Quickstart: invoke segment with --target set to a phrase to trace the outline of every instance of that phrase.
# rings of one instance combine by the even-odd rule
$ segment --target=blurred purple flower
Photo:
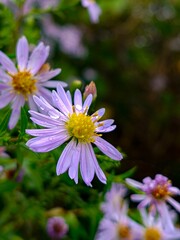
[[[60,26],[53,21],[49,15],[47,15],[45,19],[44,17],[42,20],[42,24],[46,37],[54,40],[58,43],[60,48],[64,53],[77,57],[82,57],[86,54],[87,50],[85,48],[82,43],[82,35],[83,35],[80,29],[77,27],[73,25],[70,25]]]
[[[57,7],[60,1],[61,0],[53,0],[49,1],[43,0],[26,0],[23,5],[19,7],[16,3],[11,0],[1,0],[0,2],[10,8],[13,13],[14,13],[16,17],[20,15],[24,15],[28,14],[31,10],[35,8],[44,9],[48,9]]]
[[[2,146],[0,148],[0,157],[5,158],[11,157],[5,152],[6,148]]]
[[[166,215],[163,216],[163,218],[159,216],[154,216],[151,214],[147,214],[146,210],[144,209],[140,209],[140,212],[142,220],[143,226],[137,226],[137,230],[138,230],[141,237],[140,238],[140,239],[151,240],[175,240],[180,239],[180,229],[176,228],[170,220],[168,219],[166,219]],[[169,218],[169,214],[168,217]]]
[[[53,217],[48,219],[46,230],[47,228],[47,232],[50,238],[55,239],[60,239],[66,235],[68,231],[68,225],[67,225],[62,217]]]
[[[64,88],[67,84],[63,82],[57,81],[47,81],[60,73],[61,69],[50,70],[50,66],[47,64],[45,62],[49,54],[49,46],[45,46],[44,43],[40,42],[37,47],[35,47],[29,57],[29,45],[26,38],[24,36],[19,39],[16,50],[17,60],[17,68],[10,58],[2,52],[0,50],[0,62],[1,66],[0,71],[0,89],[1,93],[0,100],[0,108],[3,108],[10,103],[11,103],[12,112],[9,123],[9,128],[12,129],[17,124],[19,117],[21,108],[25,103],[27,101],[29,105],[30,109],[38,110],[35,104],[32,96],[36,94],[37,95],[41,95],[50,100],[51,100],[51,92],[45,87],[49,87],[53,88],[57,86],[57,82],[61,83]]]
[[[100,109],[90,116],[87,115],[88,110],[92,102],[92,95],[90,94],[83,103],[81,92],[77,89],[74,96],[74,103],[73,105],[71,95],[69,91],[65,92],[61,85],[58,85],[57,90],[52,92],[52,100],[56,109],[51,105],[42,97],[34,97],[34,100],[43,113],[39,113],[34,111],[30,111],[32,121],[41,126],[46,127],[46,129],[36,129],[32,130],[30,129],[26,130],[27,133],[35,137],[27,142],[27,146],[35,152],[47,152],[54,149],[71,139],[60,156],[56,169],[57,175],[59,175],[65,172],[69,169],[69,174],[70,178],[75,180],[78,184],[78,166],[80,163],[80,170],[83,180],[88,186],[92,186],[91,183],[94,177],[95,173],[101,182],[106,183],[106,178],[103,172],[99,166],[93,150],[92,143],[96,145],[101,151],[109,157],[115,160],[121,160],[122,156],[120,152],[108,142],[102,139],[100,133],[113,131],[116,126],[112,125],[114,121],[111,119],[98,122],[104,114],[105,110],[104,108]]]
[[[81,0],[82,6],[86,8],[87,8],[88,11],[90,16],[91,22],[96,23],[99,21],[99,17],[101,13],[102,12],[100,7],[99,6],[96,2],[95,0]]]
[[[121,213],[122,205],[123,207],[124,198],[126,194],[127,190],[124,185],[117,183],[113,183],[111,189],[107,192],[105,196],[105,200],[101,205],[101,209],[107,218],[110,218],[117,214]]]
[[[107,216],[101,220],[95,238],[95,240],[106,240],[104,239],[113,240],[121,240],[119,239],[126,240],[140,239],[138,238],[139,234],[139,228],[137,232],[137,226],[140,224],[138,224],[128,217],[128,206],[126,202],[122,203],[121,212],[116,212],[115,217],[112,219]]]
[[[144,208],[142,207],[150,206],[150,210],[154,211],[155,212],[156,210],[162,214],[166,214],[164,213],[167,212],[165,203],[167,202],[173,206],[179,213],[180,211],[180,204],[171,197],[171,196],[176,195],[180,195],[180,190],[177,188],[172,186],[171,181],[166,177],[160,174],[156,174],[155,178],[151,180],[150,176],[143,179],[143,183],[138,182],[132,179],[127,178],[126,181],[129,185],[139,189],[145,194],[134,194],[131,196],[132,200],[136,201],[140,201],[139,208]]]

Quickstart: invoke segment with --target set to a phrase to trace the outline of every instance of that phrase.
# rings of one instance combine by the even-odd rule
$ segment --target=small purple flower
[[[129,218],[128,213],[128,206],[126,202],[124,202],[121,208],[121,212],[119,214],[119,212],[115,215],[116,217],[112,219],[105,216],[101,221],[98,228],[95,238],[95,240],[106,240],[104,239],[113,240],[127,240],[140,239],[136,237],[140,236],[139,235],[139,227],[137,232],[137,230],[136,230],[139,225],[131,219]]]
[[[45,19],[44,17],[41,22],[45,34],[47,39],[52,39],[58,43],[61,50],[65,53],[74,57],[82,57],[86,55],[87,51],[87,50],[84,46],[82,41],[83,35],[83,33],[80,28],[76,27],[78,26],[68,24],[68,25],[61,26],[54,22],[50,15],[47,15]]]
[[[82,95],[78,88],[74,95],[74,103],[72,103],[72,98],[69,91],[65,92],[61,85],[58,85],[57,90],[52,92],[52,98],[55,108],[51,105],[42,97],[35,96],[34,100],[43,113],[39,113],[35,111],[29,111],[31,115],[31,120],[35,123],[46,128],[47,129],[36,129],[32,130],[30,129],[26,130],[27,133],[35,137],[27,142],[27,146],[35,152],[48,152],[58,147],[67,141],[70,140],[59,158],[56,169],[57,175],[60,175],[68,170],[70,178],[75,180],[78,184],[78,167],[80,164],[80,170],[83,180],[88,186],[92,186],[91,182],[96,174],[99,179],[102,183],[106,183],[106,178],[103,172],[99,166],[92,146],[92,143],[96,145],[101,151],[109,157],[115,160],[121,160],[122,156],[120,152],[108,142],[102,139],[100,133],[113,131],[116,126],[112,125],[114,121],[111,119],[98,122],[104,114],[105,110],[104,107],[91,115],[87,115],[90,106],[92,102],[92,96],[90,93],[83,103],[82,99]]]
[[[61,69],[50,70],[50,66],[45,62],[49,54],[49,46],[46,46],[41,42],[37,45],[29,56],[29,45],[27,41],[26,37],[22,36],[19,40],[17,44],[16,52],[17,58],[17,68],[10,58],[0,51],[0,62],[1,66],[0,71],[0,109],[11,103],[12,112],[9,123],[9,128],[12,129],[17,124],[20,114],[21,107],[24,106],[25,102],[28,102],[30,109],[38,110],[35,104],[32,95],[41,95],[50,100],[51,92],[45,87],[49,87],[53,88],[56,87],[58,82],[60,82],[62,86],[67,86],[67,84],[63,82],[57,81],[47,81],[50,79],[60,73]]]
[[[11,157],[5,152],[6,148],[2,146],[0,148],[0,157],[5,158]]]
[[[140,209],[140,212],[142,220],[143,226],[137,226],[137,230],[139,231],[140,238],[138,239],[151,240],[175,240],[180,239],[180,229],[176,228],[171,220],[172,219],[166,219],[166,217],[164,214],[163,218],[159,216],[154,216],[150,213],[147,213],[145,209]]]
[[[171,181],[166,177],[160,174],[157,174],[153,180],[149,177],[147,177],[143,179],[143,183],[138,182],[132,179],[126,179],[126,182],[130,185],[141,190],[141,191],[146,194],[134,194],[131,196],[132,200],[136,201],[140,201],[139,208],[145,207],[149,205],[151,210],[154,211],[159,210],[157,211],[162,212],[162,206],[164,206],[165,202],[167,202],[173,206],[179,213],[180,211],[180,204],[171,197],[171,196],[176,195],[180,195],[180,190],[177,188],[172,186]]]
[[[66,235],[68,231],[68,225],[67,225],[62,217],[51,217],[53,218],[49,218],[47,224],[47,232],[50,238],[55,239],[60,239]]]
[[[95,0],[81,0],[82,6],[88,9],[89,14],[90,16],[91,22],[96,23],[99,21],[99,17],[101,13],[101,9],[98,4],[97,4]]]

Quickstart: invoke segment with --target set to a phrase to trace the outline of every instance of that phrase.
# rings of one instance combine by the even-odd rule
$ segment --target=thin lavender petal
[[[78,173],[78,169],[80,158],[81,148],[81,144],[78,143],[76,147],[76,152],[73,154],[70,167],[69,168],[69,176],[71,179],[75,179]]]
[[[59,84],[63,87],[67,87],[67,83],[66,83],[62,81],[57,81],[59,80],[54,81],[50,80],[52,81],[48,81],[42,84],[44,87],[53,88],[57,88],[58,83]]]
[[[69,116],[69,113],[73,112],[72,111],[72,106],[71,108],[71,112],[69,112],[69,108],[67,108],[67,104],[66,106],[60,97],[57,93],[57,92],[53,90],[52,93],[52,99],[54,104],[64,115]]]
[[[0,52],[0,62],[5,70],[6,70],[11,73],[12,73],[12,74],[17,72],[17,70],[14,63],[10,60],[10,58],[1,51]]]
[[[38,136],[42,137],[46,136],[50,136],[60,134],[67,131],[65,129],[63,125],[63,127],[57,126],[59,127],[56,127],[48,129],[28,129],[27,128],[26,133],[32,136]]]
[[[92,102],[93,97],[92,94],[89,94],[85,100],[83,106],[83,111],[86,110],[86,112],[87,112]]]
[[[96,137],[96,139],[94,143],[103,153],[114,160],[121,160],[123,158],[121,154],[116,148],[106,141],[100,137]]]
[[[28,68],[32,74],[35,75],[40,69],[45,62],[48,56],[49,52],[49,47],[45,47],[43,43],[41,43],[43,42],[39,43],[39,45],[35,48],[30,56],[29,61],[27,66],[27,70]]]
[[[94,177],[95,169],[94,164],[92,160],[91,153],[89,150],[88,144],[82,144],[81,149],[80,165],[80,169],[82,177],[85,183],[89,186],[91,186],[91,182]]]
[[[0,97],[0,109],[3,108],[10,103],[15,96],[15,94],[8,91],[9,92],[3,93]]]
[[[21,107],[24,105],[25,101],[26,100],[22,97],[24,96],[20,96],[16,97],[16,98],[12,105],[12,111],[8,125],[9,129],[10,129],[14,128],[18,121],[19,120]]]
[[[91,145],[92,144],[88,144],[89,150],[91,152],[92,160],[94,163],[95,168],[95,172],[97,176],[102,183],[106,184],[106,177],[102,170],[101,169],[98,163],[93,149]]]
[[[32,95],[29,95],[28,100],[28,104],[30,109],[34,111],[38,111],[38,108],[33,99]]]
[[[108,132],[109,132],[113,131],[116,127],[116,125],[113,125],[108,127],[101,126],[103,127],[98,127],[96,128],[96,132],[102,132],[100,133],[105,132],[103,133]]]
[[[127,184],[136,188],[142,189],[143,185],[142,183],[132,179],[128,178],[126,178],[126,182]]]
[[[52,150],[61,145],[66,141],[68,140],[69,136],[66,135],[66,132],[62,133],[64,134],[59,135],[59,134],[51,136],[43,137],[36,137],[29,140],[26,144],[28,147],[34,151],[39,152],[47,152]]]
[[[17,57],[17,61],[19,70],[22,71],[26,68],[28,60],[29,51],[29,47],[27,39],[23,36],[24,37],[20,38],[17,44],[17,51],[16,49]]]
[[[4,72],[4,70],[0,68],[0,81],[5,82],[5,83],[11,81],[12,77],[11,79],[10,75],[8,75],[8,74]]]
[[[53,70],[43,73],[37,75],[37,78],[39,82],[45,82],[57,75],[61,72],[61,69],[57,69]]]
[[[175,200],[171,197],[168,197],[167,199],[167,203],[168,201],[180,214],[180,203]]]
[[[75,148],[76,148],[75,144],[76,144],[74,140],[71,140],[65,148],[62,153],[59,159],[57,164],[56,171],[57,175],[59,175],[65,172],[69,167],[70,166],[73,154],[75,154]]]
[[[65,91],[61,85],[59,84],[57,87],[57,92],[59,96],[68,110],[70,114],[71,112],[72,114],[72,106],[71,102],[70,102],[68,97],[67,96]]]
[[[81,112],[82,108],[82,95],[79,89],[76,89],[74,96],[74,104],[76,112]]]

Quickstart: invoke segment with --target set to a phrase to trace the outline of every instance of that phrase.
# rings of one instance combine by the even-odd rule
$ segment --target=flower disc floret
[[[13,75],[11,75],[12,79],[12,83],[11,83],[13,88],[16,93],[21,94],[27,99],[29,94],[35,94],[35,93],[37,90],[36,84],[37,80],[33,78],[32,74],[28,71],[20,71]]]
[[[118,233],[119,239],[131,239],[131,230],[129,226],[128,225],[120,224],[116,227],[118,227],[117,231]]]
[[[144,239],[147,240],[161,240],[162,238],[160,231],[156,228],[154,227],[150,227],[146,229],[144,235]]]
[[[88,116],[82,113],[76,114],[78,113],[73,113],[70,117],[68,122],[66,123],[66,127],[68,131],[71,136],[76,138],[79,141],[83,143],[87,143],[94,142],[95,139],[94,138],[96,135],[95,131],[96,127],[90,116]]]

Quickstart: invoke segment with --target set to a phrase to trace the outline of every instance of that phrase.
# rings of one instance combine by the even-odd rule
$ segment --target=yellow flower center
[[[158,184],[152,191],[152,194],[154,198],[159,199],[163,199],[172,194],[168,191],[169,182],[166,182],[168,183],[164,183],[162,186],[162,184]]]
[[[150,227],[146,229],[144,235],[144,239],[147,240],[161,240],[162,238],[161,239],[161,234],[159,230],[157,228],[153,227]]]
[[[88,143],[93,142],[95,141],[94,137],[97,136],[98,136],[95,132],[96,127],[90,116],[85,115],[82,113],[78,113],[80,114],[73,113],[70,117],[68,122],[66,123],[66,127],[69,133],[72,137],[74,137],[79,141],[84,143]]]
[[[129,226],[123,224],[119,224],[118,229],[118,235],[119,239],[124,239],[129,240],[133,238],[131,238],[132,234],[131,236],[131,231]]]
[[[12,86],[14,89],[16,93],[21,94],[27,99],[28,97],[28,95],[35,93],[37,89],[36,84],[37,80],[35,79],[33,79],[33,77],[30,72],[26,71],[20,71],[13,75],[11,75],[12,79]]]

